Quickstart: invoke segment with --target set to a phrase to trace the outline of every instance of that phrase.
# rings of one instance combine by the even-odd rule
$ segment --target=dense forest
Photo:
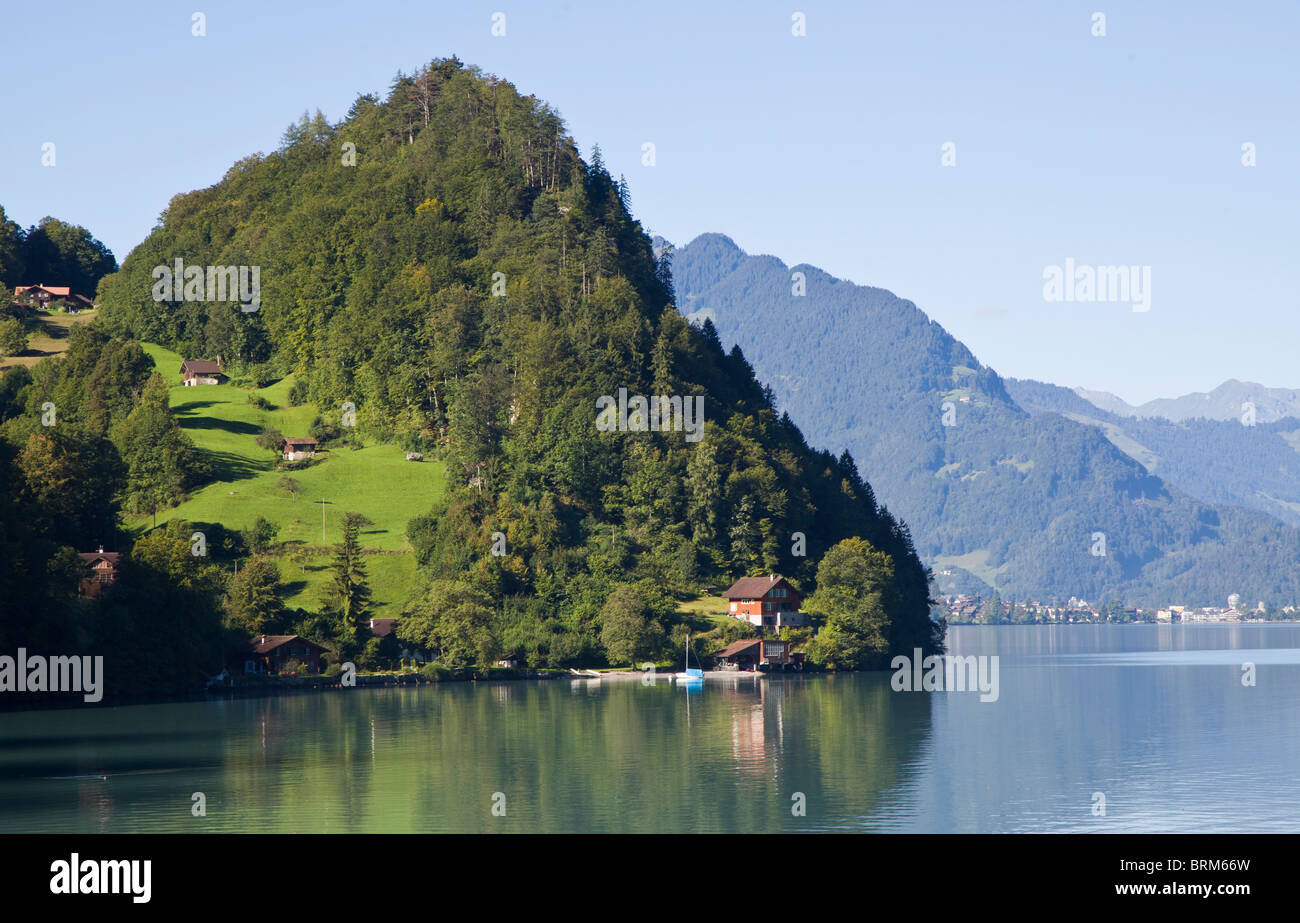
[[[35,570],[45,556],[20,553],[24,543],[39,540],[53,562],[111,532],[122,509],[148,512],[213,475],[178,430],[139,342],[158,343],[190,358],[221,358],[228,372],[260,382],[294,374],[297,402],[354,411],[358,438],[395,442],[443,461],[449,482],[434,509],[413,511],[407,532],[420,564],[421,582],[398,623],[399,637],[453,667],[489,663],[504,652],[520,652],[533,667],[626,662],[670,652],[682,634],[675,603],[742,576],[780,571],[804,590],[822,632],[806,642],[813,661],[836,667],[882,667],[893,651],[942,650],[942,627],[929,618],[929,578],[905,525],[879,504],[849,455],[811,449],[789,417],[780,413],[739,348],[725,349],[711,323],[689,324],[675,308],[671,268],[631,214],[627,183],[609,176],[597,149],[585,163],[552,108],[452,58],[397,76],[384,99],[363,94],[339,124],[306,114],[286,131],[278,151],[244,157],[214,186],[174,197],[153,232],[97,287],[102,317],[76,338],[66,358],[4,380],[5,542]],[[358,655],[367,605],[364,570],[354,541],[364,523],[353,520],[338,550],[336,590],[324,612],[288,612],[255,603],[274,590],[274,576],[220,586],[214,562],[187,560],[183,522],[148,532],[134,546],[129,592],[105,595],[122,619],[142,623],[178,606],[148,593],[195,593],[193,645],[220,629],[293,630],[328,640],[341,655]],[[601,430],[597,401],[621,391],[704,401],[703,439],[678,430]],[[181,259],[186,266],[258,267],[262,293],[257,311],[176,291],[159,301],[155,269]],[[50,574],[21,588],[24,613],[68,609],[66,574]],[[42,487],[38,451],[78,471],[78,501]],[[71,409],[57,437],[35,423],[46,400]],[[227,536],[218,554],[245,554],[258,536]]]
[[[32,227],[24,229],[7,217],[4,209],[0,206],[0,284],[11,290],[18,285],[41,284],[70,286],[74,293],[93,296],[102,277],[117,270],[117,262],[111,251],[84,228],[48,216]]]
[[[1100,429],[1055,413],[1031,414],[1015,402],[1002,378],[912,303],[882,289],[856,285],[809,266],[787,266],[774,256],[750,256],[723,235],[707,233],[673,254],[679,306],[692,320],[711,319],[726,342],[737,342],[785,408],[817,444],[850,451],[885,502],[912,525],[923,557],[951,575],[939,581],[940,589],[987,594],[992,587],[1015,599],[1064,600],[1074,595],[1097,603],[1113,600],[1144,606],[1221,604],[1232,591],[1279,606],[1300,600],[1300,533],[1262,512],[1199,502],[1189,492],[1215,501],[1236,496],[1180,490],[1173,478],[1184,473],[1187,448],[1207,432],[1198,426],[1166,431],[1159,477],[1112,444]],[[1236,449],[1242,460],[1281,462],[1283,442],[1260,431]],[[1295,457],[1261,482],[1265,489],[1296,470]]]

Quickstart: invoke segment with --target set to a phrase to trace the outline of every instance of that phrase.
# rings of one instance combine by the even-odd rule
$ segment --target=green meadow
[[[261,389],[242,389],[227,384],[184,387],[179,372],[182,356],[154,344],[143,344],[159,370],[171,384],[170,404],[182,428],[213,463],[218,480],[194,492],[186,502],[158,514],[158,524],[174,518],[200,523],[219,523],[233,531],[250,527],[259,515],[278,525],[279,561],[288,606],[318,611],[328,579],[333,544],[341,538],[340,521],[345,511],[361,512],[373,522],[361,535],[376,616],[396,616],[413,585],[417,566],[404,534],[408,519],[426,512],[443,488],[443,466],[435,462],[407,462],[403,450],[393,445],[367,445],[361,449],[340,448],[318,452],[313,466],[295,471],[277,470],[278,455],[255,445],[256,436],[264,426],[276,427],[286,436],[305,436],[319,409],[313,405],[287,406],[292,376]],[[286,474],[302,485],[295,497],[275,485]],[[152,527],[152,516],[134,518],[128,525],[139,531]],[[274,406],[267,412],[247,402],[255,393]]]

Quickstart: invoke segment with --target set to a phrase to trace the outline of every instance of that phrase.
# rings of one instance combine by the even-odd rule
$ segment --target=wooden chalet
[[[257,674],[278,675],[286,664],[295,660],[303,664],[307,673],[319,673],[321,668],[321,655],[327,652],[326,648],[298,635],[261,635],[250,640],[240,651],[244,664],[244,674]]]
[[[13,290],[13,295],[17,299],[44,305],[50,302],[72,297],[71,287],[67,286],[50,286],[42,283],[28,286],[16,286]]]
[[[786,579],[775,573],[764,577],[751,577],[738,580],[722,594],[729,602],[729,614],[759,627],[778,628],[788,626],[803,626],[809,624],[808,616],[800,611],[801,595]]]
[[[317,440],[310,437],[287,437],[282,441],[281,450],[282,457],[287,461],[299,461],[314,456],[318,445]]]
[[[68,312],[74,314],[97,308],[91,299],[72,291],[69,286],[55,286],[40,284],[28,286],[16,286],[13,291],[14,300],[47,308],[53,302],[64,302]]]
[[[219,383],[221,375],[220,362],[187,359],[182,362],[180,369],[185,386],[206,385],[214,385]]]
[[[97,552],[83,553],[78,554],[88,571],[82,578],[79,585],[79,596],[83,598],[98,598],[106,588],[116,582],[121,556],[119,552],[106,552],[101,545]]]
[[[371,637],[382,638],[392,637],[397,644],[402,645],[399,649],[399,655],[403,660],[410,659],[420,662],[427,662],[432,659],[426,652],[416,649],[407,648],[394,634],[397,618],[392,617],[369,618],[368,627]]]
[[[802,654],[792,652],[790,642],[782,640],[762,639],[744,639],[733,643],[713,655],[719,669],[744,671],[801,669],[803,660]]]

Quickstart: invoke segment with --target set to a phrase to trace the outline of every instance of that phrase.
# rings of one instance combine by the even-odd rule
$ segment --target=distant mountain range
[[[786,411],[816,446],[850,451],[882,502],[908,522],[917,548],[934,567],[941,591],[984,591],[993,586],[1010,598],[1121,600],[1134,604],[1223,604],[1230,592],[1278,605],[1300,600],[1300,534],[1277,517],[1300,523],[1300,498],[1295,489],[1299,424],[1272,419],[1285,411],[1285,402],[1256,400],[1257,426],[1218,422],[1176,424],[1123,415],[1066,388],[1003,379],[912,303],[887,291],[846,282],[808,265],[788,266],[774,256],[749,256],[723,234],[705,234],[673,253],[673,274],[680,311],[696,322],[711,321],[726,345],[736,343]],[[1201,404],[1241,412],[1239,395],[1273,393],[1255,386],[1231,387]],[[1267,476],[1231,483],[1256,466],[1272,467]],[[1196,400],[1156,402],[1171,415]]]
[[[1176,422],[1195,419],[1241,422],[1253,407],[1255,423],[1275,422],[1288,417],[1300,418],[1300,390],[1270,388],[1259,384],[1230,379],[1209,392],[1197,392],[1170,399],[1156,399],[1134,407],[1114,394],[1077,388],[1071,389],[1074,394],[1103,410],[1119,416],[1142,418],[1160,418]]]
[[[1083,395],[1099,393],[1010,378],[1003,380],[1014,400],[1029,413],[1059,413],[1073,420],[1098,427],[1114,445],[1154,473],[1194,497],[1208,503],[1236,504],[1264,511],[1289,524],[1300,527],[1300,420],[1295,416],[1275,417],[1279,403],[1270,404],[1269,422],[1259,422],[1264,404],[1255,402],[1257,423],[1247,425],[1236,415],[1227,419],[1185,418],[1177,421],[1156,416],[1130,416],[1108,411]],[[1241,382],[1228,382],[1210,394],[1217,394],[1237,384],[1230,392],[1262,399],[1263,392],[1290,393]],[[1198,396],[1147,403],[1172,406]]]

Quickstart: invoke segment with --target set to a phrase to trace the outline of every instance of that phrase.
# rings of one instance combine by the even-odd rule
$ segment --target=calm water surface
[[[709,679],[694,693],[669,683],[554,681],[350,690],[311,695],[0,715],[0,832],[746,832],[831,830],[881,832],[1085,832],[1300,831],[1300,624],[956,627],[949,634],[951,653],[999,655],[1000,697],[987,704],[971,693],[895,693],[888,674]],[[190,814],[194,791],[207,795],[207,816]],[[1244,662],[1256,664],[1256,686],[1241,684]],[[1095,792],[1106,795],[1106,816],[1092,815]],[[806,800],[806,817],[791,815],[795,792]],[[504,793],[505,816],[492,815],[494,793]]]

